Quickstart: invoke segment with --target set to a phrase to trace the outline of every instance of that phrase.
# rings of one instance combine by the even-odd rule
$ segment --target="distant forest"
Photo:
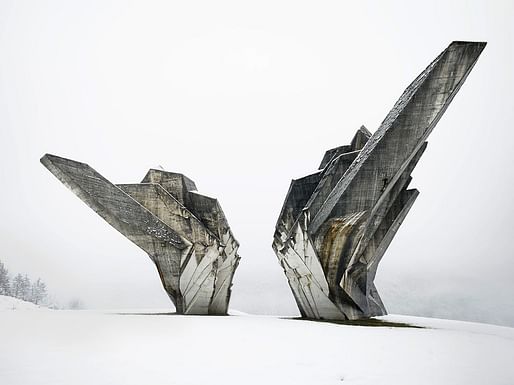
[[[32,282],[27,275],[18,274],[12,278],[11,277],[8,270],[0,260],[0,295],[12,296],[13,297],[36,304],[45,304],[48,299],[47,286],[40,278]]]

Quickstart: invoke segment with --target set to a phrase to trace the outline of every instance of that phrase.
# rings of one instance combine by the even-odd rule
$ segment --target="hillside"
[[[156,312],[106,313],[91,311],[5,311],[0,314],[0,383],[5,385],[38,384],[103,384],[143,385],[176,384],[180,385],[223,384],[357,384],[361,385],[436,384],[500,384],[509,385],[514,383],[514,367],[511,363],[514,355],[514,329],[481,324],[401,316],[386,316],[382,320],[420,325],[424,328],[345,325],[262,316],[238,315],[228,317],[180,316]]]
[[[23,300],[8,296],[0,295],[0,311],[15,310],[29,310],[48,309]]]

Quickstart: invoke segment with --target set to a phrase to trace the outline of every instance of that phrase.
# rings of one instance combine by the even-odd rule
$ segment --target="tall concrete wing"
[[[232,234],[222,210],[217,200],[197,193],[195,183],[182,174],[168,172],[157,170],[149,170],[142,183],[114,185],[86,164],[48,154],[41,159],[44,166],[99,215],[122,234],[146,252],[155,264],[165,290],[175,305],[178,314],[212,314],[223,315],[227,313],[231,292],[232,280],[240,258],[237,253],[239,245]]]
[[[318,172],[292,182],[276,226],[273,248],[285,272],[302,316],[319,319],[356,319],[387,314],[386,310],[373,283],[379,262],[419,193],[417,190],[408,188],[413,170],[426,148],[427,138],[464,82],[485,46],[482,42],[453,42],[407,88],[373,135],[363,126],[358,130],[350,145],[341,146],[327,151],[323,158]]]

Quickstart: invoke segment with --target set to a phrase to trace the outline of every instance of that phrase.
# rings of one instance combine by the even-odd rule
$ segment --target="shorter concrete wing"
[[[150,169],[141,184],[124,184],[114,185],[86,164],[48,154],[41,159],[42,164],[91,208],[118,231],[146,252],[155,264],[166,292],[175,305],[178,314],[210,314],[223,315],[227,314],[231,292],[232,280],[240,258],[237,253],[239,245],[233,236],[220,206],[217,200],[197,193],[195,183],[182,174]]]

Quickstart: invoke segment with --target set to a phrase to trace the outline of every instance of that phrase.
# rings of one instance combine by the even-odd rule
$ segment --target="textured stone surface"
[[[373,135],[363,126],[358,130],[350,145],[337,147],[326,152],[318,172],[292,182],[276,226],[273,247],[288,279],[302,316],[310,318],[337,319],[354,319],[387,314],[386,310],[373,283],[379,262],[418,194],[417,190],[408,188],[411,179],[410,175],[426,147],[427,138],[458,91],[484,48],[486,43],[470,42],[453,42],[408,87]]]
[[[114,185],[86,164],[47,154],[40,160],[55,176],[98,214],[117,230],[146,252],[155,264],[165,289],[179,314],[227,314],[231,291],[232,279],[240,258],[237,253],[239,245],[233,236],[220,206],[217,200],[197,193],[195,183],[181,174],[149,169],[141,184]]]

